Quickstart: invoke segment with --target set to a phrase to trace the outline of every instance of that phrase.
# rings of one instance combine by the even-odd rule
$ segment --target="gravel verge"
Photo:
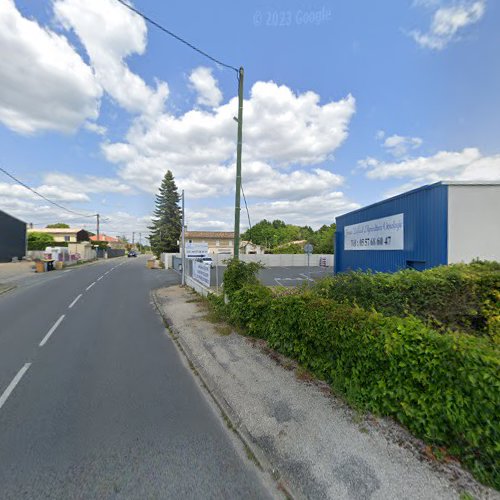
[[[328,385],[313,380],[291,361],[269,350],[265,343],[236,334],[221,335],[221,328],[205,319],[206,311],[193,292],[177,286],[156,290],[153,295],[157,306],[182,350],[201,377],[204,384],[261,465],[274,476],[288,495],[298,498],[374,499],[432,499],[471,498],[500,499],[498,493],[479,484],[456,463],[440,463],[427,456],[428,448],[392,420],[375,418],[370,415],[360,415],[331,393]],[[472,497],[463,496],[467,491]]]

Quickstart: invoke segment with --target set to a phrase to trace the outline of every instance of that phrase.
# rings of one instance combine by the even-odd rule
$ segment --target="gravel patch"
[[[209,390],[217,394],[229,406],[238,426],[244,429],[254,444],[261,450],[275,471],[296,497],[320,499],[447,499],[460,498],[462,491],[469,491],[476,498],[500,499],[499,493],[482,486],[456,464],[445,465],[423,458],[424,445],[390,419],[377,419],[369,415],[361,416],[331,394],[328,385],[308,380],[298,380],[294,363],[267,349],[265,342],[249,339],[234,333],[224,336],[218,334],[216,326],[204,320],[205,312],[200,304],[192,301],[193,293],[181,287],[170,287],[155,291],[156,302],[172,327],[174,334],[193,358],[202,373]]]

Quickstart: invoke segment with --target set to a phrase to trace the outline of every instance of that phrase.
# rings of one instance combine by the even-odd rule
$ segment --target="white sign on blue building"
[[[344,250],[404,250],[404,214],[400,213],[392,216],[371,220],[356,224],[350,225],[344,227]]]

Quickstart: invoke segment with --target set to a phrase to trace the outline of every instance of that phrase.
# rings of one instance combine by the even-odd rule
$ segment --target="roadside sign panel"
[[[353,225],[345,226],[344,231],[344,250],[404,250],[404,214],[400,213],[392,216],[367,221]]]
[[[210,280],[211,274],[210,272],[211,268],[210,264],[203,263],[195,260],[193,263],[193,279],[194,279],[206,287],[210,287]]]
[[[313,252],[313,245],[311,244],[306,244],[304,247],[304,252],[308,254],[312,254]]]
[[[208,243],[186,243],[185,246],[186,254],[186,258],[194,259],[195,258],[199,258],[207,256],[208,252]]]

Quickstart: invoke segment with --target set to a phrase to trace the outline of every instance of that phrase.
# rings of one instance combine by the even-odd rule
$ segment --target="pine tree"
[[[163,252],[168,253],[174,253],[179,251],[179,247],[178,243],[181,233],[181,210],[178,204],[180,199],[172,172],[169,170],[165,175],[156,198],[156,206],[152,220],[153,224],[149,227],[150,231],[150,240],[152,252],[158,256]]]

